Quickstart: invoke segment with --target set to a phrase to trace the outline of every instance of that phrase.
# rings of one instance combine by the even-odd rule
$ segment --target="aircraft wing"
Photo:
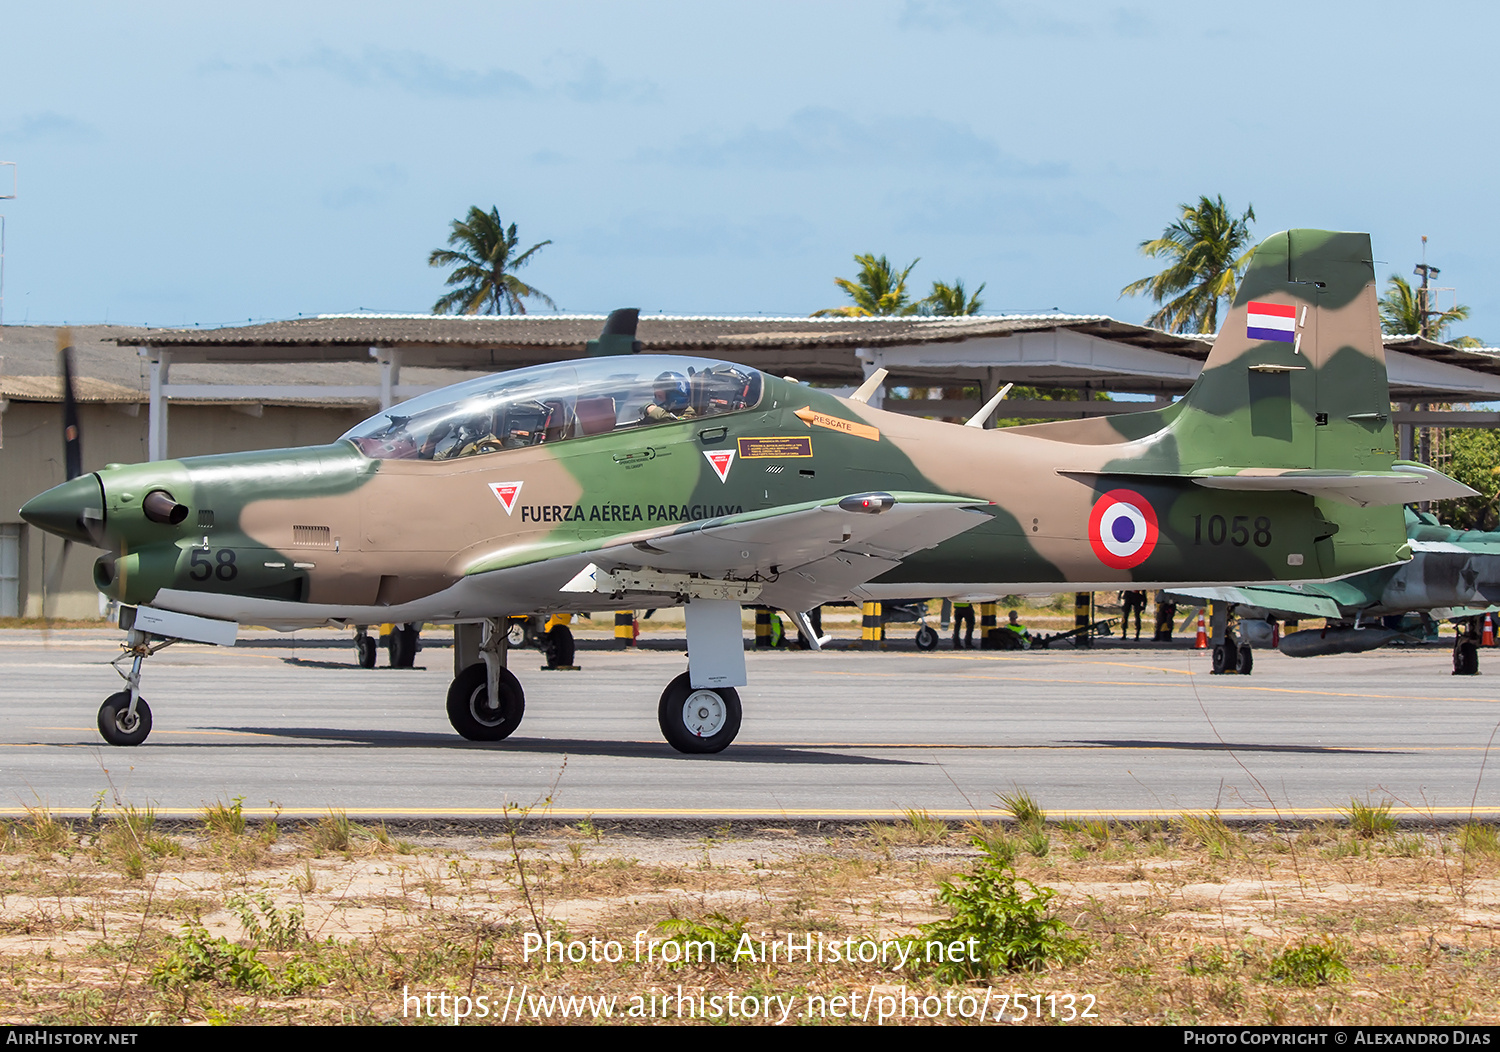
[[[543,545],[479,562],[468,570],[469,576],[530,569],[545,560],[573,566],[585,555],[588,563],[558,585],[562,591],[654,595],[658,601],[689,578],[705,583],[732,582],[753,585],[754,597],[742,591],[744,599],[789,610],[801,610],[847,596],[851,590],[896,566],[907,555],[934,546],[988,520],[987,502],[951,495],[913,492],[869,493],[748,512],[606,538],[591,550],[573,543],[566,552]],[[634,576],[626,586],[606,577],[623,570],[650,571],[659,577],[643,588],[644,577]]]

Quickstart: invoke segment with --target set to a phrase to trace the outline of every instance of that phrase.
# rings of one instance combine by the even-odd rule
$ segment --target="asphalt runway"
[[[143,686],[156,723],[149,741],[133,750],[105,746],[94,727],[99,703],[121,683],[107,663],[118,653],[116,631],[0,631],[0,814],[43,805],[57,812],[88,813],[98,800],[155,806],[160,814],[192,815],[205,803],[243,797],[247,813],[322,814],[332,807],[359,816],[484,818],[548,800],[554,817],[863,819],[900,816],[907,809],[954,817],[997,816],[997,795],[1021,787],[1054,815],[1138,817],[1215,809],[1227,817],[1332,817],[1352,799],[1394,802],[1396,813],[1442,819],[1500,815],[1500,651],[1484,651],[1491,676],[1453,677],[1448,650],[1435,647],[1301,660],[1259,650],[1253,677],[1210,677],[1206,652],[1128,644],[1028,652],[852,652],[751,652],[739,741],[717,756],[682,756],[661,741],[655,715],[661,689],[686,666],[681,650],[615,651],[601,639],[579,645],[580,672],[544,672],[535,651],[512,652],[511,665],[526,689],[528,713],[519,731],[505,743],[467,743],[450,729],[444,708],[452,657],[444,644],[423,650],[416,670],[358,669],[347,633],[258,634],[232,649],[177,645],[148,660]]]

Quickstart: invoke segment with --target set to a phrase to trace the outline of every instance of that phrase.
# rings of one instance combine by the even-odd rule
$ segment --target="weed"
[[[350,821],[345,812],[330,810],[308,833],[309,842],[315,851],[349,852],[356,837],[369,835],[364,828]]]
[[[172,938],[172,951],[154,968],[150,982],[165,992],[177,990],[185,993],[190,984],[197,982],[210,982],[240,990],[259,991],[270,988],[272,978],[269,968],[260,961],[255,948],[237,945],[222,937],[212,938],[202,926],[190,925],[181,936]]]
[[[23,835],[38,855],[46,856],[70,846],[72,842],[72,834],[71,827],[55,819],[46,807],[26,807],[27,818],[22,831]]]
[[[602,842],[602,832],[593,821],[591,815],[577,823],[575,827],[580,834],[591,838],[597,843]]]
[[[734,952],[745,934],[747,919],[736,920],[716,911],[700,921],[683,918],[672,918],[660,923],[658,929],[670,937],[657,945],[654,952],[665,959],[661,952],[663,946],[675,946],[679,965],[704,962],[733,964],[737,961]]]
[[[246,824],[243,812],[243,796],[234,798],[230,804],[218,801],[211,805],[206,805],[202,810],[202,817],[205,833],[216,837],[237,837],[245,834]]]
[[[1272,981],[1289,985],[1312,986],[1347,980],[1352,976],[1345,961],[1343,947],[1331,938],[1317,942],[1303,942],[1273,955],[1267,975]]]
[[[915,843],[922,845],[940,844],[948,836],[949,828],[947,822],[934,818],[927,811],[908,809],[903,812],[910,827]]]
[[[1391,815],[1392,801],[1387,799],[1376,805],[1351,800],[1349,808],[1339,810],[1345,815],[1354,834],[1363,839],[1373,839],[1391,832],[1397,827],[1396,819]]]
[[[1038,858],[1046,857],[1050,850],[1050,839],[1044,829],[1040,827],[1035,827],[1023,837],[1023,845],[1028,852]]]
[[[1218,975],[1228,971],[1232,963],[1230,957],[1221,948],[1211,947],[1206,950],[1199,950],[1195,947],[1181,967],[1185,974],[1196,976]]]
[[[966,824],[966,829],[970,835],[970,842],[978,849],[1006,863],[1012,862],[1018,851],[1018,842],[1008,836],[1003,827],[997,823],[988,825],[975,819]]]
[[[316,872],[312,869],[310,862],[304,862],[302,873],[294,875],[292,885],[300,894],[307,895],[313,894],[317,888]]]
[[[226,908],[239,919],[247,937],[258,946],[264,946],[274,950],[291,949],[308,938],[304,925],[304,909],[299,905],[291,905],[283,911],[277,907],[268,892],[263,891],[254,900],[245,895],[231,895],[226,902]]]
[[[1242,837],[1226,825],[1215,811],[1205,815],[1183,814],[1180,820],[1180,828],[1185,839],[1196,842],[1214,858],[1229,858],[1242,844]]]
[[[1460,848],[1466,853],[1491,855],[1500,854],[1500,835],[1495,827],[1472,821],[1462,826],[1459,832]]]
[[[997,794],[997,799],[1003,810],[1009,813],[1013,821],[1022,826],[1038,826],[1046,822],[1046,813],[1028,793],[1016,787],[1010,794]]]
[[[954,912],[950,919],[921,926],[921,937],[930,943],[963,944],[970,949],[956,959],[943,959],[934,969],[939,981],[957,983],[1007,972],[1043,970],[1049,963],[1071,961],[1084,955],[1084,945],[1064,922],[1049,913],[1048,905],[1057,892],[1017,877],[1008,862],[987,853],[976,862],[970,873],[941,884],[937,897]]]

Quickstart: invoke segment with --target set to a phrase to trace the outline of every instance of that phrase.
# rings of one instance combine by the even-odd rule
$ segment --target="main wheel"
[[[358,664],[360,668],[370,669],[376,666],[378,648],[376,640],[372,636],[364,635],[355,638],[358,657]]]
[[[452,682],[447,697],[447,709],[450,723],[461,736],[473,741],[497,741],[505,739],[517,729],[524,715],[524,691],[516,677],[505,668],[499,671],[499,696],[497,704],[491,704],[487,684],[487,665],[482,661],[463,670]]]
[[[1454,675],[1474,675],[1478,673],[1479,667],[1478,645],[1471,639],[1464,639],[1456,644],[1453,657]]]
[[[98,714],[98,729],[107,742],[116,746],[133,746],[141,744],[149,735],[152,725],[151,712],[144,699],[138,698],[134,718],[129,715],[130,695],[126,690],[107,697]]]
[[[391,668],[412,668],[414,664],[419,645],[419,625],[395,625],[389,637],[388,652]]]
[[[1243,644],[1238,649],[1235,671],[1241,675],[1251,675],[1253,667],[1253,653],[1249,644]]]
[[[717,753],[726,748],[736,737],[740,728],[742,712],[737,692],[731,688],[692,688],[688,673],[683,673],[668,684],[660,699],[658,715],[660,727],[665,738],[677,751],[687,753]]]
[[[1211,666],[1211,674],[1216,675],[1224,674],[1229,669],[1229,659],[1225,647],[1221,644],[1215,646],[1212,651]]]
[[[575,649],[574,638],[568,626],[559,624],[546,633],[545,648],[548,666],[554,668],[574,665]]]
[[[915,640],[917,648],[922,651],[931,651],[936,649],[939,643],[938,633],[931,626],[923,625],[917,631]]]

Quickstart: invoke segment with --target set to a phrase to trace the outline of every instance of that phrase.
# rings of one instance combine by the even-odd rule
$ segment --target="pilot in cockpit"
[[[672,371],[662,372],[656,379],[653,388],[653,400],[642,409],[642,420],[652,422],[661,422],[690,419],[697,415],[690,402],[690,389],[687,379],[680,373]]]

